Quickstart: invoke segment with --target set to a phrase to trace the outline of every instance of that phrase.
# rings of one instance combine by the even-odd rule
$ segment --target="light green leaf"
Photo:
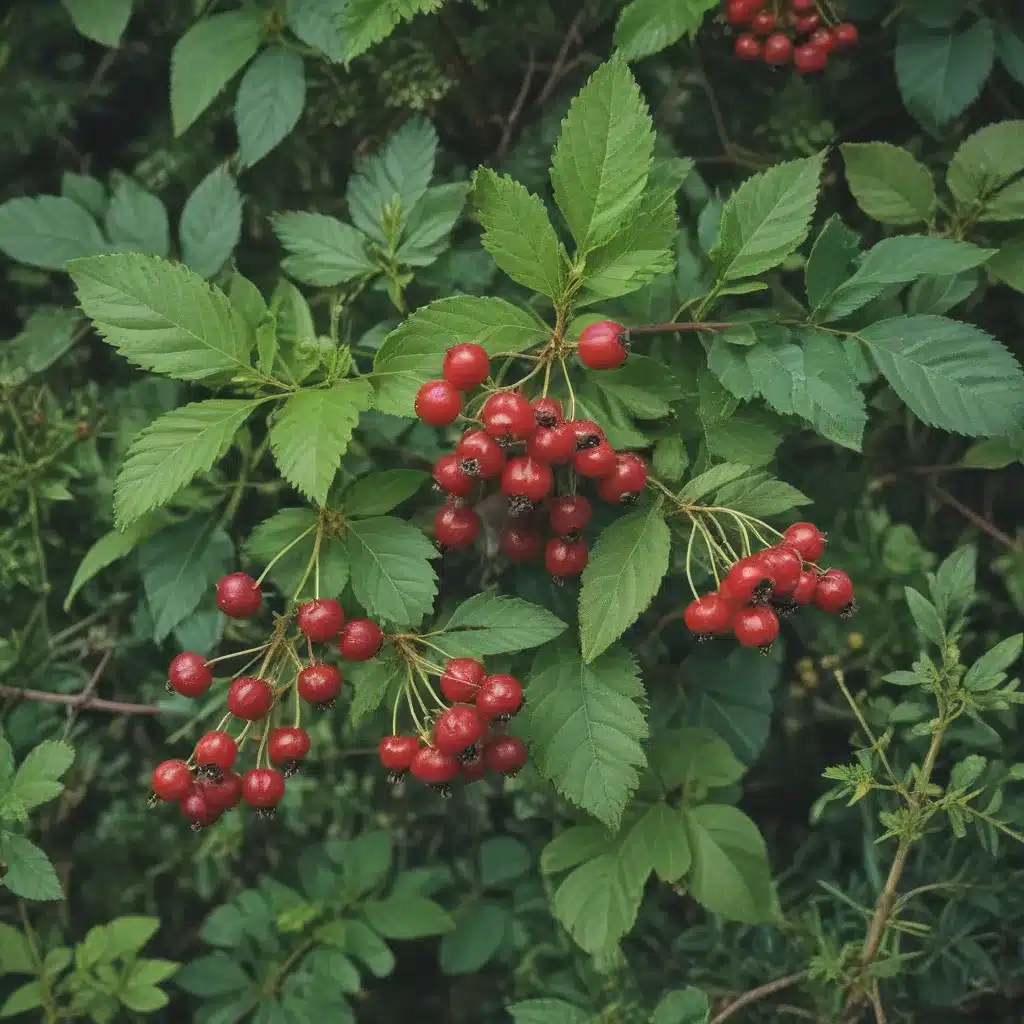
[[[626,363],[615,370],[591,371],[586,374],[587,379],[603,391],[621,401],[636,417],[644,419],[657,419],[671,415],[671,403],[683,398],[683,393],[672,374],[661,360],[632,353]]]
[[[287,547],[287,551],[275,562],[269,573],[269,578],[283,594],[290,596],[296,592],[313,552],[317,514],[309,508],[291,508],[281,510],[255,528],[246,543],[246,555],[260,566],[266,566]],[[337,598],[349,580],[349,565],[346,547],[342,539],[324,535],[321,540],[319,555],[320,563],[320,596]],[[298,597],[313,597],[314,578],[311,573]]]
[[[431,265],[449,246],[451,232],[463,209],[469,189],[468,182],[454,182],[428,188],[410,212],[403,229],[396,255],[398,261],[409,266],[422,267]]]
[[[187,992],[200,997],[207,998],[240,991],[252,984],[252,980],[240,964],[226,953],[218,951],[191,961],[183,966],[175,977],[175,984]]]
[[[439,966],[445,975],[462,975],[475,973],[483,968],[497,953],[505,940],[506,932],[511,923],[509,912],[501,905],[484,900],[469,904],[455,915],[455,930],[444,935],[439,946]]]
[[[26,811],[59,796],[63,789],[58,781],[71,765],[75,756],[74,748],[64,741],[44,741],[32,749],[22,762],[13,780],[12,792]]]
[[[963,679],[963,685],[969,691],[976,692],[992,688],[1005,680],[1005,673],[1019,658],[1024,647],[1024,634],[1018,633],[1001,641],[989,650],[970,666]]]
[[[553,298],[561,297],[566,284],[568,269],[568,256],[549,220],[543,203],[539,197],[508,176],[501,176],[487,168],[479,168],[473,178],[474,206],[484,230],[482,243],[500,268],[515,281],[532,290]]]
[[[707,1024],[710,1014],[710,1004],[707,996],[697,988],[688,987],[669,991],[663,996],[652,1014],[650,1024]]]
[[[694,36],[703,22],[707,11],[717,6],[717,0],[633,0],[621,10],[615,30],[614,41],[618,53],[627,60],[635,60],[658,52],[678,42],[685,35]]]
[[[248,68],[240,83],[236,100],[235,117],[239,141],[239,155],[242,167],[251,167],[269,153],[294,129],[302,114],[306,97],[306,83],[302,56],[293,50],[275,46],[264,50]]]
[[[690,503],[695,503],[726,484],[743,476],[750,472],[750,467],[740,464],[722,463],[690,479],[680,492],[680,498]]]
[[[106,934],[105,957],[108,959],[123,958],[142,949],[160,927],[160,918],[145,916],[127,915],[113,919],[105,926]],[[132,984],[154,984],[157,982],[136,975],[133,970]],[[148,961],[152,964],[157,961]],[[165,973],[163,977],[170,976]]]
[[[583,659],[590,663],[621,636],[649,606],[668,570],[671,536],[660,507],[653,505],[617,519],[601,532],[583,574],[579,600],[580,635]]]
[[[120,469],[115,486],[115,519],[120,530],[152,509],[165,503],[198,474],[207,472],[226,451],[236,432],[259,404],[259,400],[225,399],[210,399],[167,412],[144,429],[132,444]]]
[[[354,695],[349,711],[349,720],[353,726],[377,709],[381,705],[391,689],[405,679],[408,670],[407,663],[397,652],[393,645],[388,645],[380,654],[370,660],[352,665],[347,675],[353,687]]]
[[[725,741],[709,729],[700,727],[688,727],[659,732],[649,744],[649,758],[652,772],[657,778],[666,793],[684,786],[699,801],[709,788],[722,788],[737,782],[745,772],[745,768]]]
[[[557,999],[533,999],[516,1002],[506,1008],[516,1024],[592,1024],[593,1016],[573,1004]]]
[[[839,215],[833,215],[826,223],[814,243],[805,268],[805,286],[808,308],[815,309],[844,281],[854,272],[854,261],[859,252],[859,236],[844,224]]]
[[[32,947],[25,934],[11,925],[0,922],[0,974],[33,974],[35,970]]]
[[[450,657],[484,657],[539,647],[563,633],[567,625],[544,608],[515,597],[501,595],[496,590],[487,590],[471,597],[458,606],[447,621],[434,629],[441,630],[433,641]]]
[[[235,180],[228,171],[225,164],[209,173],[191,193],[183,209],[179,229],[183,261],[200,276],[208,279],[218,272],[230,258],[240,238],[242,215],[242,199]]]
[[[0,346],[0,387],[17,387],[36,374],[48,369],[71,348],[77,338],[76,329],[82,321],[76,310],[55,307],[41,306],[32,311],[19,334],[13,339]]]
[[[171,109],[174,134],[180,137],[208,107],[233,77],[257,53],[264,30],[263,14],[254,8],[214,14],[197,22],[175,43],[171,59]]]
[[[553,155],[551,175],[555,198],[581,251],[586,252],[607,241],[620,229],[629,213],[634,210],[644,190],[652,159],[654,138],[650,115],[635,79],[624,61],[614,58],[598,68],[572,102]]]
[[[391,974],[395,966],[395,958],[388,946],[380,939],[375,932],[361,921],[351,919],[345,921],[345,948],[349,955],[363,962],[376,977],[385,977]]]
[[[118,999],[127,1009],[141,1013],[152,1013],[168,1004],[169,996],[156,986],[130,983],[121,988],[118,992]]]
[[[84,585],[104,569],[131,552],[147,536],[159,525],[151,518],[143,517],[134,521],[123,531],[113,530],[101,536],[86,552],[74,575],[63,605],[65,612],[69,608],[74,598]]]
[[[71,199],[92,215],[98,219],[104,216],[108,200],[104,184],[93,176],[66,171],[61,174],[61,196]]]
[[[444,0],[350,0],[342,7],[341,22],[341,31],[344,39],[345,61],[349,62],[388,36],[401,21],[408,20],[417,14],[434,12]]]
[[[935,188],[930,171],[905,149],[883,142],[845,144],[841,146],[848,184],[860,207],[871,217],[886,224],[905,225],[931,221],[934,215],[936,200]]]
[[[342,500],[346,517],[367,517],[384,515],[417,493],[430,476],[425,472],[409,469],[394,469],[372,472],[360,478],[345,489]]]
[[[719,459],[747,465],[753,468],[766,465],[771,462],[787,431],[787,422],[768,410],[756,405],[743,405],[727,418],[717,423],[708,425],[705,430],[705,441],[709,452]]]
[[[103,337],[126,358],[145,369],[183,380],[199,380],[247,369],[254,336],[223,293],[180,264],[138,254],[114,254],[75,260],[67,267],[76,285],[79,303]]]
[[[585,861],[599,856],[607,850],[610,840],[609,832],[601,825],[595,823],[567,828],[546,844],[541,853],[541,871],[546,875],[562,873]]]
[[[271,427],[270,438],[275,459],[282,474],[298,491],[318,505],[323,505],[359,418],[359,413],[370,407],[372,397],[369,385],[361,379],[339,381],[329,388],[300,390],[287,399]]]
[[[88,38],[107,47],[117,47],[132,14],[132,0],[62,0],[62,4],[68,12],[77,31]]]
[[[14,198],[0,205],[0,251],[15,261],[49,270],[64,270],[68,261],[104,252],[109,248],[93,217],[72,199],[53,196],[38,196],[33,198]]]
[[[691,462],[682,438],[675,436],[668,436],[659,439],[655,445],[652,455],[652,467],[656,475],[664,481],[673,482],[679,481]]]
[[[1024,376],[1018,363],[998,341],[973,325],[934,316],[892,318],[872,325],[857,334],[897,394],[922,421],[938,428],[975,437],[1007,434],[1018,423],[1024,403]]]
[[[41,983],[37,980],[23,984],[10,994],[0,1008],[0,1017],[6,1018],[20,1015],[29,1010],[42,1006],[44,1001],[44,996]]]
[[[376,267],[365,250],[366,239],[358,230],[329,215],[311,213],[294,212],[275,215],[272,219],[274,231],[289,254],[282,262],[282,269],[297,280],[320,287],[331,287],[375,272]]]
[[[16,896],[33,900],[62,900],[64,896],[58,877],[49,859],[43,851],[24,836],[3,832],[0,836],[0,859],[6,862],[7,870],[0,880],[0,884]]]
[[[988,125],[966,139],[953,156],[947,172],[947,184],[956,201],[958,209],[970,218],[982,221],[1010,221],[1024,219],[1024,120],[1014,120]]]
[[[455,929],[455,923],[449,914],[434,901],[412,893],[394,893],[385,901],[369,901],[363,904],[363,911],[369,924],[384,938],[406,940],[444,934]]]
[[[679,810],[660,800],[646,809],[632,826],[626,842],[638,845],[649,859],[653,870],[663,882],[676,882],[691,868],[692,856],[687,835]]]
[[[797,507],[811,503],[811,499],[792,486],[761,471],[731,482],[715,493],[713,504],[759,518],[773,516]]]
[[[942,644],[945,634],[940,617],[934,606],[916,590],[910,587],[903,587],[908,607],[920,633],[935,644]]]
[[[105,216],[105,230],[114,250],[131,251],[166,256],[170,248],[170,232],[167,211],[161,200],[147,191],[130,178],[122,176],[113,192]]]

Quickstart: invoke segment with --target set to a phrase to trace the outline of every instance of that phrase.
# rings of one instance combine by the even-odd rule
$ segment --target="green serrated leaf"
[[[673,376],[662,361],[639,355],[632,355],[623,366],[615,370],[589,371],[586,376],[595,386],[618,399],[637,417],[643,419],[659,419],[671,414],[670,404],[681,398],[683,393]]]
[[[3,832],[0,836],[0,860],[6,862],[7,869],[0,881],[1,885],[17,896],[33,900],[61,900],[64,896],[58,877],[49,859],[43,851],[24,836]]]
[[[635,60],[658,52],[676,43],[685,35],[694,36],[703,22],[706,12],[718,5],[716,0],[632,0],[621,10],[615,30],[614,39],[618,54],[627,60]]]
[[[107,47],[117,47],[131,17],[133,0],[61,0],[62,4],[69,14],[77,31],[88,38]]]
[[[303,60],[297,52],[280,46],[266,48],[248,68],[240,83],[235,106],[235,119],[239,141],[239,153],[242,166],[251,167],[275,148],[294,129],[302,114],[306,98],[306,83]]]
[[[0,251],[15,261],[44,269],[64,270],[69,261],[107,251],[108,246],[93,217],[73,200],[65,197],[38,196],[33,198],[14,198],[0,205]]]
[[[738,464],[722,463],[690,479],[680,492],[679,497],[688,503],[695,503],[728,483],[750,473],[750,466]]]
[[[58,796],[64,790],[58,781],[71,765],[75,756],[74,748],[64,741],[44,741],[32,749],[22,762],[14,778],[11,791],[27,811]]]
[[[905,149],[883,142],[845,143],[841,147],[848,183],[860,207],[871,217],[886,224],[905,225],[920,223],[930,223],[934,215],[936,200],[935,186],[929,170]]]
[[[346,516],[363,518],[385,514],[417,493],[430,476],[425,472],[409,469],[394,469],[372,472],[359,478],[346,489],[341,499]]]
[[[663,801],[658,801],[645,810],[631,827],[627,842],[640,845],[649,857],[652,869],[662,881],[671,883],[680,879],[691,868],[692,856],[687,835],[679,810]]]
[[[493,590],[487,590],[471,597],[458,606],[447,621],[438,627],[432,641],[450,657],[484,657],[539,647],[563,633],[567,625],[544,608],[516,597],[504,596]]]
[[[928,639],[937,644],[942,644],[945,633],[940,617],[935,607],[915,589],[910,587],[904,588],[907,603],[913,618],[920,632]]]
[[[960,211],[972,220],[989,221],[1011,221],[1024,219],[1024,119],[988,125],[967,138],[952,157],[947,174],[947,183]]]
[[[246,555],[260,566],[266,566],[281,552],[288,549],[273,565],[268,576],[283,594],[290,596],[295,593],[313,553],[317,515],[312,509],[304,508],[282,509],[255,528],[246,543]],[[325,535],[321,540],[319,555],[320,571],[320,587],[319,596],[337,598],[349,579],[349,565],[346,547],[343,540]],[[312,597],[314,576],[310,573],[303,591],[297,597]]]
[[[760,518],[773,516],[800,506],[812,503],[811,499],[792,486],[765,473],[755,473],[729,483],[716,492],[713,499],[715,505]]]
[[[182,212],[179,230],[183,262],[201,276],[207,278],[214,276],[229,260],[240,238],[242,217],[242,198],[235,180],[228,171],[225,164],[209,173],[190,194]]]
[[[449,246],[451,232],[463,209],[469,189],[469,184],[465,182],[453,182],[428,188],[410,212],[400,236],[401,241],[396,252],[397,262],[414,267],[425,267],[433,263]]]
[[[435,11],[444,0],[350,0],[341,9],[341,34],[344,41],[345,62],[349,62],[389,35],[401,21],[408,20],[417,14]]]
[[[382,653],[367,661],[353,666],[349,673],[349,678],[353,686],[354,694],[349,713],[349,719],[354,726],[378,708],[392,688],[405,679],[407,672],[407,663],[390,644]]]
[[[274,215],[272,222],[275,233],[289,254],[282,262],[283,271],[304,283],[320,287],[331,287],[375,272],[377,268],[366,251],[366,239],[360,231],[331,216],[314,213],[293,212]]]
[[[825,224],[814,243],[805,268],[805,286],[808,308],[814,309],[853,273],[855,259],[859,252],[859,236],[844,224],[839,215],[833,215]]]
[[[111,196],[106,212],[104,227],[113,249],[166,256],[170,248],[170,231],[166,208],[160,200],[128,177],[121,177]]]

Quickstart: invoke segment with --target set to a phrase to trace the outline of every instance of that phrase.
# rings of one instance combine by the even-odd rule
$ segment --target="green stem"
[[[317,524],[308,528],[299,535],[275,555],[269,564],[265,568],[263,572],[256,581],[257,585],[261,584],[274,565],[290,550],[317,528]]]

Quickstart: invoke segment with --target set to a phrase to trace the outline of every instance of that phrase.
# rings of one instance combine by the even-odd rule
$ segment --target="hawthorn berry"
[[[485,678],[475,696],[475,706],[480,715],[486,720],[506,721],[518,712],[523,702],[523,694],[522,685],[516,677],[508,674],[495,674]]]
[[[467,785],[481,780],[487,775],[487,767],[482,756],[471,761],[464,762],[460,765],[459,776]]]
[[[833,35],[837,48],[844,49],[850,48],[856,45],[859,39],[859,35],[857,27],[851,23],[845,22],[837,24],[832,30]]]
[[[441,456],[435,461],[432,472],[433,478],[439,489],[448,494],[464,498],[469,496],[473,491],[476,485],[476,479],[462,469],[460,457],[452,452]]]
[[[571,426],[563,422],[551,427],[538,427],[530,437],[527,444],[527,454],[534,459],[545,464],[563,463],[571,459],[576,450],[576,438]]]
[[[467,702],[475,699],[479,689],[486,677],[486,671],[483,664],[472,658],[451,658],[445,665],[439,681],[441,690],[446,699],[453,702]]]
[[[577,451],[596,447],[605,440],[605,436],[601,428],[591,420],[573,420],[569,421],[575,437]]]
[[[616,467],[616,451],[603,441],[596,446],[577,451],[573,459],[573,467],[579,475],[590,478],[602,478],[613,472]]]
[[[330,707],[340,691],[343,681],[342,674],[336,666],[322,662],[315,662],[303,668],[298,674],[296,684],[299,697],[312,704],[325,709]]]
[[[170,662],[168,673],[169,685],[176,692],[186,697],[198,697],[206,693],[212,683],[213,675],[205,660],[201,655],[191,652],[181,652]]]
[[[350,620],[344,627],[339,641],[339,651],[344,658],[351,661],[363,661],[372,658],[378,654],[383,644],[384,636],[381,627],[367,618]]]
[[[776,32],[768,36],[764,43],[763,50],[763,60],[770,65],[782,65],[790,62],[793,54],[793,44],[789,37],[781,33]]]
[[[741,645],[767,650],[778,636],[779,630],[779,620],[773,609],[763,606],[753,606],[740,609],[734,613],[732,625],[733,633]]]
[[[534,399],[531,403],[536,424],[541,427],[551,428],[563,423],[563,412],[561,403],[558,399],[546,396]]]
[[[510,508],[513,514],[524,511],[523,504],[527,508],[533,503],[541,501],[552,489],[554,480],[552,470],[548,464],[527,456],[520,456],[510,460],[502,474],[501,483],[501,492],[511,499]]]
[[[818,578],[814,596],[814,603],[820,610],[831,613],[848,613],[853,610],[854,596],[854,590],[852,582],[848,574],[844,570],[832,568],[828,570]]]
[[[809,12],[813,12],[817,10],[817,0],[790,0],[790,8],[794,11],[802,14]]]
[[[735,606],[753,603],[764,603],[771,595],[773,586],[770,574],[767,568],[757,556],[748,556],[737,561],[730,569],[723,581],[725,592],[720,591],[723,597]]]
[[[469,704],[453,704],[446,709],[434,724],[433,735],[434,745],[445,753],[457,756],[478,742],[484,734],[485,722],[477,708]]]
[[[418,737],[410,735],[391,735],[381,738],[378,747],[378,756],[383,766],[393,775],[397,777],[409,770],[413,760],[420,749],[420,742]]]
[[[614,469],[599,480],[598,494],[605,502],[627,504],[636,500],[646,485],[648,472],[645,462],[638,456],[630,452],[616,453]]]
[[[809,45],[815,46],[822,50],[825,54],[829,54],[836,48],[837,44],[833,32],[828,28],[822,27],[815,30],[808,41]]]
[[[785,597],[791,595],[799,581],[803,566],[801,557],[795,549],[785,544],[767,548],[754,556],[767,571],[772,583],[772,596]]]
[[[794,604],[799,606],[808,605],[814,600],[818,579],[818,575],[811,570],[804,569],[800,574],[799,581],[789,597]]]
[[[299,762],[303,760],[310,750],[310,739],[308,734],[305,730],[298,727],[279,727],[272,730],[269,735],[267,751],[270,761],[276,765],[282,766],[287,774],[296,769]]]
[[[784,542],[798,553],[805,562],[816,563],[823,553],[826,545],[826,536],[814,524],[807,522],[798,522],[787,527],[783,534]]]
[[[796,70],[802,74],[816,73],[822,71],[827,66],[828,54],[827,50],[813,43],[809,43],[795,48],[793,55],[793,62]]]
[[[448,425],[455,421],[462,409],[462,396],[458,389],[448,381],[443,379],[429,380],[421,386],[415,398],[414,409],[417,416],[426,423],[436,427]]]
[[[587,541],[581,539],[573,541],[562,537],[553,537],[547,543],[545,550],[545,567],[549,574],[557,580],[562,580],[580,575],[587,564],[589,556]]]
[[[193,783],[192,774],[184,760],[176,759],[164,760],[154,768],[151,778],[151,788],[154,794],[163,801],[174,802],[181,800],[189,791]]]
[[[623,339],[625,329],[622,324],[607,320],[590,324],[583,329],[577,343],[577,354],[583,365],[591,369],[600,370],[612,369],[621,365],[626,359],[628,351]]]
[[[245,772],[242,778],[242,796],[246,803],[255,808],[264,812],[273,810],[283,797],[285,790],[285,779],[280,772],[272,768],[256,768]]]
[[[249,721],[256,721],[265,718],[274,703],[274,693],[268,681],[256,677],[244,676],[233,680],[226,698],[227,709],[235,716]]]
[[[426,746],[418,750],[414,757],[410,766],[410,772],[416,778],[431,785],[442,789],[442,793],[447,791],[444,785],[459,775],[460,765],[456,757],[439,749],[435,746]]]
[[[539,556],[542,545],[542,538],[535,526],[523,526],[507,525],[502,532],[500,540],[500,547],[502,551],[511,562],[520,563],[532,561]]]
[[[495,773],[513,777],[526,764],[528,757],[527,749],[521,738],[511,735],[504,735],[495,738],[484,747],[483,759],[487,769]]]
[[[242,777],[234,771],[226,771],[215,779],[203,779],[200,784],[208,805],[219,813],[223,812],[236,806],[242,800]]]
[[[763,10],[755,14],[750,23],[752,32],[756,35],[765,36],[769,35],[776,28],[776,15],[771,11],[767,10]]]
[[[489,357],[485,349],[476,343],[461,343],[449,348],[444,355],[442,377],[460,391],[470,391],[486,380],[490,373]]]
[[[591,517],[591,504],[585,496],[578,494],[573,494],[554,498],[551,502],[549,508],[549,523],[554,533],[561,536],[565,536],[575,534],[583,530],[589,522]]]
[[[506,457],[502,448],[487,431],[479,429],[466,431],[456,446],[455,453],[459,460],[459,466],[468,476],[488,479],[501,473],[506,463]]]
[[[436,513],[434,523],[434,532],[438,544],[450,549],[462,548],[472,545],[479,535],[481,524],[480,517],[473,508],[462,506],[445,505]]]
[[[691,631],[699,636],[721,635],[730,631],[732,624],[733,610],[725,599],[717,593],[708,593],[691,602],[684,611],[684,622]]]
[[[185,818],[189,821],[193,830],[197,831],[214,823],[220,814],[209,802],[202,787],[194,784],[181,801],[179,805]]]
[[[488,434],[495,438],[514,440],[526,440],[537,426],[533,411],[528,400],[518,392],[508,391],[501,391],[493,394],[487,399],[481,410],[480,417]]]
[[[820,16],[816,13],[801,15],[795,12],[791,12],[789,19],[790,23],[796,30],[798,34],[808,35],[813,32],[820,26],[821,22]]]
[[[224,730],[215,730],[205,733],[196,744],[194,755],[198,769],[206,774],[215,776],[232,769],[238,754],[238,747],[234,738]]]
[[[737,57],[743,60],[753,61],[761,59],[762,53],[762,44],[755,35],[746,32],[739,35],[736,39],[734,45],[734,51]]]
[[[732,24],[743,24],[749,22],[753,17],[764,5],[764,0],[727,0],[726,11],[726,18]]]
[[[259,609],[262,599],[262,593],[256,581],[244,573],[236,572],[221,577],[216,586],[216,606],[225,614],[232,618],[241,619],[250,617]]]
[[[344,613],[337,600],[329,599],[316,599],[306,602],[299,607],[297,615],[298,628],[313,642],[326,642],[338,636],[344,623]]]

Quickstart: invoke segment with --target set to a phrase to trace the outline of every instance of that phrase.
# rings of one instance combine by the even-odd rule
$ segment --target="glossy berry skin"
[[[755,14],[750,23],[752,32],[757,35],[766,36],[770,34],[776,28],[776,18],[774,12],[767,10],[763,10]]]
[[[435,723],[433,731],[433,740],[436,747],[447,754],[456,755],[477,743],[484,734],[485,722],[475,706],[468,704],[454,704],[445,710]]]
[[[561,537],[553,537],[548,542],[545,548],[545,567],[549,574],[559,579],[563,579],[579,576],[587,564],[589,556],[588,545],[584,540],[571,541]]]
[[[748,556],[737,561],[730,569],[723,581],[725,592],[721,595],[736,605],[748,604],[770,596],[772,585],[768,570],[756,556]]]
[[[522,705],[523,699],[522,685],[516,677],[506,674],[495,674],[487,677],[476,694],[475,703],[477,711],[486,720],[506,720],[516,714]]]
[[[388,771],[397,775],[408,771],[417,753],[420,749],[420,741],[416,736],[406,735],[391,735],[381,738],[378,747],[378,755],[382,764]]]
[[[535,560],[539,556],[542,546],[542,537],[536,528],[531,526],[520,527],[512,525],[507,525],[502,532],[500,540],[500,548],[512,563],[523,563]]]
[[[151,788],[154,794],[163,801],[174,802],[181,800],[189,791],[193,783],[192,775],[185,761],[178,759],[164,760],[154,768],[151,778]]]
[[[553,487],[553,474],[550,465],[527,456],[520,456],[509,461],[502,475],[501,482],[501,490],[507,497],[520,497],[532,502],[538,502],[548,495]]]
[[[599,480],[598,493],[602,500],[611,503],[627,503],[641,493],[646,485],[648,477],[648,471],[645,462],[638,456],[630,452],[617,453],[613,471]]]
[[[490,373],[489,357],[485,349],[474,343],[462,343],[451,347],[446,351],[443,362],[442,377],[460,391],[470,391],[486,380]]]
[[[832,30],[833,37],[838,48],[843,49],[851,48],[857,44],[859,39],[859,34],[855,25],[851,23],[845,22],[836,25]]]
[[[792,10],[801,14],[816,11],[817,7],[817,0],[790,0],[790,6]]]
[[[224,575],[218,582],[216,590],[216,606],[225,614],[232,618],[241,619],[250,617],[260,608],[262,595],[259,585],[249,576],[241,572]]]
[[[214,823],[219,816],[219,812],[209,803],[202,787],[197,785],[192,787],[180,802],[180,806],[184,817],[190,822],[192,829],[197,831]]]
[[[564,421],[562,405],[558,399],[550,397],[540,397],[531,402],[535,421],[538,426],[550,428],[560,424]]]
[[[242,778],[242,795],[246,803],[255,808],[262,810],[268,810],[277,806],[285,793],[285,781],[283,775],[275,769],[267,768],[256,768],[245,772]]]
[[[726,9],[726,19],[732,24],[744,24],[749,22],[764,5],[764,0],[727,0]]]
[[[268,755],[272,763],[279,765],[284,765],[303,760],[310,750],[310,738],[306,731],[297,727],[277,727],[270,732],[268,740]]]
[[[781,33],[774,33],[765,40],[763,48],[763,60],[770,65],[783,65],[789,63],[793,54],[793,45],[789,37]]]
[[[469,475],[481,479],[489,479],[501,473],[507,463],[504,451],[494,438],[484,430],[475,429],[466,432],[456,445],[455,452],[459,459],[460,468]]]
[[[596,447],[605,440],[604,432],[597,424],[589,420],[572,420],[568,421],[574,432],[577,450],[582,450]]]
[[[820,26],[821,22],[820,16],[816,13],[801,15],[795,12],[791,12],[789,18],[790,23],[796,30],[798,34],[809,35],[813,32]]]
[[[624,362],[628,353],[623,337],[626,328],[614,321],[599,321],[584,328],[579,337],[577,345],[577,354],[583,365],[591,369],[604,370],[616,368]]]
[[[822,50],[827,54],[831,53],[836,48],[837,44],[833,32],[827,28],[823,27],[814,31],[809,40],[809,45],[815,46]]]
[[[455,421],[462,409],[462,395],[454,385],[443,379],[435,379],[423,384],[416,395],[414,407],[417,416],[424,422],[435,427],[448,425]]]
[[[784,531],[783,536],[785,543],[797,551],[805,562],[815,563],[819,560],[824,552],[826,544],[826,536],[814,524],[807,522],[799,522],[791,525]]]
[[[608,476],[616,469],[616,451],[603,441],[596,446],[577,451],[573,459],[573,467],[578,474],[585,477],[598,479]]]
[[[480,781],[487,775],[487,767],[482,756],[473,761],[465,762],[460,765],[459,776],[467,785]]]
[[[453,658],[446,663],[439,680],[441,691],[445,698],[452,702],[467,702],[475,700],[480,687],[486,678],[486,671],[483,664],[472,658]]]
[[[363,661],[375,657],[379,652],[383,644],[384,635],[379,625],[368,619],[352,619],[344,626],[339,642],[339,651],[344,658],[351,661]]]
[[[410,766],[410,772],[416,778],[431,785],[442,786],[452,780],[459,774],[460,766],[459,762],[454,755],[446,753],[435,746],[428,746],[420,749],[414,757]]]
[[[796,70],[802,74],[808,74],[820,72],[826,67],[828,58],[828,51],[812,43],[795,48],[793,55],[793,63]]]
[[[843,612],[854,601],[854,588],[851,580],[847,573],[839,569],[829,569],[818,579],[814,597],[814,603],[820,610],[831,613]]]
[[[339,603],[332,599],[316,599],[303,604],[298,608],[297,623],[299,628],[312,642],[326,642],[338,636],[344,624],[344,613]]]
[[[735,636],[741,645],[766,649],[774,642],[779,632],[779,621],[774,611],[769,607],[748,607],[740,609],[734,613],[732,628]]]
[[[445,505],[435,514],[434,531],[437,542],[447,548],[453,549],[471,546],[479,535],[481,524],[480,518],[473,508]]]
[[[732,626],[733,610],[725,599],[716,593],[709,593],[691,602],[684,611],[684,622],[691,631],[699,635],[721,635],[729,632]]]
[[[212,683],[213,675],[205,660],[201,655],[191,652],[181,652],[170,662],[168,673],[169,685],[178,693],[187,697],[198,697],[206,693]]]
[[[564,422],[551,427],[538,427],[528,440],[527,453],[531,458],[546,464],[555,464],[567,462],[576,452],[576,437],[570,425]]]
[[[794,604],[801,606],[810,604],[814,599],[817,587],[818,575],[810,569],[801,571],[799,581],[789,597]]]
[[[234,680],[229,689],[226,700],[227,709],[235,716],[249,721],[256,721],[265,718],[274,703],[274,693],[268,682],[260,678],[247,676]]]
[[[195,752],[195,762],[200,769],[214,769],[213,774],[230,770],[236,761],[238,753],[238,747],[234,738],[228,733],[222,730],[216,730],[205,733],[196,743]]]
[[[242,800],[242,776],[232,771],[222,773],[217,779],[205,779],[199,784],[209,807],[219,814],[236,806]]]
[[[742,60],[753,61],[759,60],[762,55],[762,45],[756,36],[750,33],[742,33],[736,39],[734,45],[734,51],[736,56]]]
[[[435,461],[432,472],[433,479],[440,489],[446,493],[458,497],[467,497],[475,490],[477,478],[466,473],[461,466],[461,460],[457,454],[451,453],[442,456]]]
[[[528,759],[528,754],[526,746],[520,738],[510,735],[498,736],[484,747],[483,759],[487,770],[510,777],[514,776],[526,763]]]
[[[296,685],[300,698],[315,705],[329,705],[336,699],[343,682],[342,674],[336,666],[322,662],[316,662],[305,667],[299,672]]]
[[[511,440],[526,440],[537,426],[533,411],[528,400],[517,392],[502,391],[491,395],[485,402],[480,414],[485,429],[492,437]]]
[[[773,584],[772,596],[783,597],[791,595],[799,581],[803,566],[801,557],[795,549],[785,544],[768,548],[754,556],[768,572]]]
[[[562,536],[578,533],[586,527],[590,520],[592,512],[590,501],[584,496],[577,494],[561,496],[552,500],[549,507],[549,521],[551,528],[555,534]]]

